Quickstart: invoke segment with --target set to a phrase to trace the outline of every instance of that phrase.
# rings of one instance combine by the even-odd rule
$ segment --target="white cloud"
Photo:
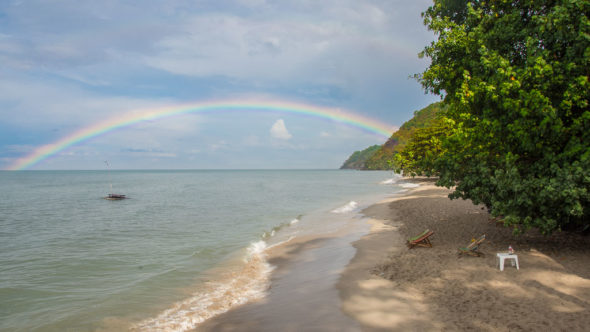
[[[230,146],[225,140],[221,140],[221,141],[211,144],[210,143],[209,150],[214,152],[220,150],[228,149]]]
[[[285,140],[289,140],[292,136],[289,132],[286,127],[283,119],[278,119],[273,125],[270,130],[270,133],[272,137],[279,139]]]

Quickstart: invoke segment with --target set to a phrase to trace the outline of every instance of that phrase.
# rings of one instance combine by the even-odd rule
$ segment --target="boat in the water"
[[[120,200],[128,198],[123,194],[114,194],[110,193],[105,197],[103,198],[110,200]]]
[[[113,189],[112,188],[112,183],[110,173],[110,166],[107,160],[105,163],[107,166],[108,173],[109,178],[110,192],[104,199],[111,200],[122,200],[127,198],[126,195],[122,194],[116,194],[112,193]]]

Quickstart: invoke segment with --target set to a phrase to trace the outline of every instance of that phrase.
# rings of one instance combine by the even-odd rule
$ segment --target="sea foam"
[[[401,187],[404,188],[416,188],[420,186],[419,184],[411,183],[403,183],[398,185]]]
[[[261,240],[251,243],[246,250],[246,254],[243,260],[244,265],[238,270],[227,274],[214,282],[207,282],[187,299],[176,303],[170,308],[164,311],[154,318],[147,319],[133,326],[130,330],[139,331],[185,331],[193,329],[199,324],[206,320],[223,313],[238,305],[257,299],[263,298],[270,286],[270,276],[274,268],[266,261],[267,242]]]
[[[331,211],[333,213],[342,214],[352,212],[356,210],[358,206],[358,203],[354,201],[351,201],[345,205]]]
[[[398,174],[394,174],[393,173],[392,178],[386,179],[378,183],[380,184],[387,185],[391,185],[395,184],[404,177]]]

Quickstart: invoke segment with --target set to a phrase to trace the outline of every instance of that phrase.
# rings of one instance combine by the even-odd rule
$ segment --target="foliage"
[[[393,159],[395,154],[398,152],[396,148],[399,144],[397,140],[390,139],[388,142],[393,147],[389,148],[384,145],[379,148],[373,156],[366,161],[364,169],[371,170],[387,170],[392,169],[391,162]]]
[[[412,135],[416,130],[430,126],[432,122],[436,120],[437,114],[443,110],[442,102],[434,103],[420,110],[414,112],[414,116],[406,122],[391,136],[387,142],[368,159],[365,164],[365,169],[377,170],[392,169],[393,167],[393,161],[396,154],[403,150]]]
[[[407,176],[432,176],[437,174],[435,164],[443,152],[442,142],[447,136],[451,128],[449,120],[443,116],[440,116],[427,127],[420,128],[413,132],[407,144],[402,151],[394,156],[395,172],[402,173]]]
[[[366,160],[368,159],[378,151],[382,147],[379,145],[374,145],[361,151],[355,151],[343,164],[339,169],[364,169]]]
[[[590,0],[468,1],[437,0],[423,14],[425,25],[439,36],[420,54],[432,60],[427,70],[417,77],[427,91],[442,96],[449,107],[446,115],[452,128],[443,139],[434,146],[440,154],[436,160],[427,159],[425,164],[439,175],[439,185],[456,188],[451,198],[461,197],[486,205],[494,216],[503,216],[506,224],[515,226],[515,231],[535,227],[546,233],[569,227],[590,227],[590,112],[588,107],[590,59]],[[425,141],[423,137],[415,140],[415,145]]]

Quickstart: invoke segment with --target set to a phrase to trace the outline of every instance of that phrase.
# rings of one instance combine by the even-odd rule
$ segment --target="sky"
[[[371,119],[394,130],[412,117],[414,112],[437,100],[437,96],[427,95],[412,75],[424,71],[429,62],[417,54],[436,37],[424,26],[420,15],[432,1],[380,0],[281,0],[170,0],[162,1],[140,0],[2,0],[0,4],[0,169],[8,169],[47,146],[100,123],[151,110],[229,101],[256,103],[292,103],[325,109],[339,110]],[[352,152],[385,142],[386,137],[356,126],[312,115],[266,110],[218,110],[208,112],[191,112],[134,123],[81,140],[48,154],[25,167],[32,170],[75,169],[104,169],[106,159],[114,169],[337,169]]]

